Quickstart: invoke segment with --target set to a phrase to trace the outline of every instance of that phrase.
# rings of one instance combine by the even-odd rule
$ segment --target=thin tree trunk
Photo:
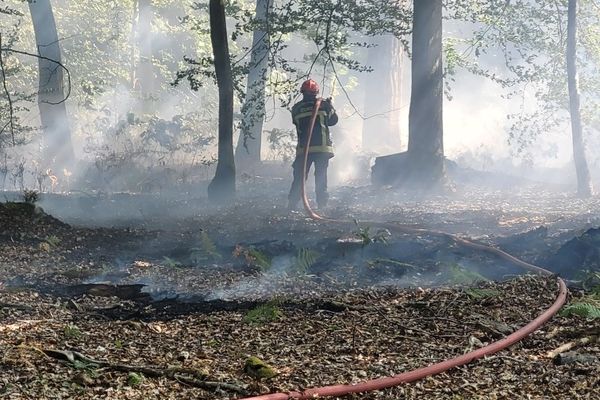
[[[400,108],[402,96],[402,47],[400,41],[392,35],[377,37],[370,43],[376,45],[368,49],[368,63],[374,68],[367,78],[367,87],[365,91],[365,115],[370,117],[363,122],[362,140],[362,150],[368,152],[399,151],[401,146]]]
[[[130,49],[130,72],[129,70],[131,88],[134,89],[136,88],[136,54],[137,22],[139,17],[139,13],[138,0],[134,0],[133,3],[131,24]]]
[[[136,73],[136,83],[139,89],[141,100],[141,112],[145,114],[150,114],[155,110],[154,101],[156,77],[153,62],[153,42],[152,25],[154,14],[151,0],[139,0],[138,3],[137,39],[139,51],[139,62]]]
[[[43,135],[43,161],[46,167],[53,168],[58,172],[64,168],[71,169],[75,161],[74,152],[71,140],[71,136],[66,109],[63,78],[63,69],[56,63],[49,60],[61,62],[61,49],[51,4],[49,0],[36,0],[28,3],[34,29],[37,50],[40,55],[51,60],[38,58],[39,72],[39,84],[38,103]]]
[[[412,84],[411,101],[409,115],[409,130],[408,157],[410,161],[411,179],[428,186],[432,184],[443,183],[445,176],[443,142],[443,86],[442,63],[442,0],[414,0],[413,34],[412,43],[413,56],[412,61]]]
[[[570,112],[572,132],[573,154],[577,178],[577,187],[578,195],[584,197],[591,196],[593,191],[588,165],[585,154],[585,146],[583,140],[583,133],[580,109],[580,96],[578,86],[576,49],[577,43],[577,18],[578,0],[569,0],[568,7],[567,49],[566,54]]]
[[[265,91],[267,75],[268,61],[269,37],[267,25],[269,13],[273,0],[256,0],[256,6],[255,17],[258,27],[253,34],[253,39],[251,57],[248,74],[246,96],[242,110],[242,124],[235,155],[237,164],[247,166],[259,164],[261,160],[262,132],[265,113]]]
[[[211,39],[219,97],[219,115],[218,158],[216,173],[208,188],[208,196],[210,201],[219,202],[230,200],[235,196],[235,167],[233,145],[233,103],[234,97],[230,55],[228,47],[228,40],[224,4],[223,0],[210,0],[209,5]]]

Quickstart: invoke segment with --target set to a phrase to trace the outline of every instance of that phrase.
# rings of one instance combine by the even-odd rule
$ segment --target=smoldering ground
[[[60,215],[73,226],[56,225],[55,220],[40,218],[18,220],[21,227],[3,231],[3,277],[6,285],[36,287],[41,290],[54,291],[81,284],[144,285],[142,291],[156,300],[167,299],[190,301],[213,299],[236,300],[266,300],[279,297],[307,298],[332,291],[382,286],[404,287],[448,285],[470,285],[487,279],[504,280],[524,272],[492,257],[478,254],[441,239],[401,235],[395,232],[381,232],[368,221],[398,222],[424,228],[458,233],[502,248],[530,262],[538,263],[574,281],[585,271],[595,269],[594,240],[584,231],[600,223],[597,200],[579,200],[534,186],[509,196],[502,192],[480,191],[478,186],[452,196],[397,192],[391,189],[345,188],[334,190],[329,215],[348,218],[348,224],[322,224],[310,221],[300,213],[291,214],[283,207],[287,185],[282,185],[279,192],[272,187],[270,197],[263,192],[241,198],[234,206],[216,208],[193,200],[130,195],[96,199],[92,208],[86,196],[82,202],[72,195],[41,201],[46,211]],[[587,243],[586,256],[571,266],[563,260],[572,259],[577,243]],[[127,210],[134,207],[146,207],[147,213],[122,214],[106,219],[108,209]],[[25,248],[33,249],[32,256],[14,259]],[[186,200],[193,211],[180,212]],[[87,228],[80,225],[83,220],[95,226]],[[104,218],[84,218],[95,214]],[[100,228],[104,223],[116,226]]]

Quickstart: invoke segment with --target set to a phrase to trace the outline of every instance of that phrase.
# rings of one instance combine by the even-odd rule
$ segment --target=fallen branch
[[[245,387],[238,385],[229,383],[209,381],[205,380],[206,375],[200,371],[194,369],[174,367],[164,369],[146,366],[138,366],[116,363],[89,358],[81,353],[74,351],[68,351],[48,349],[42,351],[48,356],[63,362],[73,365],[77,362],[81,362],[88,365],[123,372],[137,372],[149,377],[159,378],[162,377],[171,379],[193,386],[208,390],[226,390],[240,394],[245,395],[249,394]]]
[[[20,311],[33,311],[33,307],[26,305],[10,303],[6,303],[0,302],[0,309],[5,308],[9,308],[14,309]]]
[[[594,335],[592,336],[588,336],[566,343],[547,353],[546,356],[551,359],[555,358],[562,353],[567,352],[575,348],[599,342],[600,340],[600,335]]]
[[[595,364],[599,362],[599,358],[595,355],[591,354],[583,354],[573,351],[569,352],[563,353],[557,355],[553,360],[554,364],[559,365],[567,365],[576,363],[585,364]]]

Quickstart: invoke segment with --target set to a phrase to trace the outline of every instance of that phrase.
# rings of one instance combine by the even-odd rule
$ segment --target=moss
[[[245,360],[244,372],[253,378],[258,380],[265,379],[269,379],[274,377],[278,374],[275,369],[263,361],[256,357],[252,356]]]

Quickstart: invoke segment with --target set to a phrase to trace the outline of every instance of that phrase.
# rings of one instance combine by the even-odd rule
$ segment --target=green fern
[[[306,274],[310,269],[317,261],[320,256],[318,252],[305,248],[300,248],[295,258],[295,261],[292,268],[293,272],[300,274]]]
[[[206,231],[201,231],[200,236],[200,246],[191,249],[191,253],[190,255],[191,261],[195,264],[200,264],[200,263],[212,260],[217,261],[222,259],[222,256],[219,252],[215,243],[210,237]]]
[[[568,305],[563,308],[560,313],[560,316],[567,317],[575,315],[589,319],[596,319],[600,318],[600,307],[596,304],[589,303],[585,302],[577,302]]]
[[[466,294],[473,299],[477,300],[491,298],[501,295],[501,292],[497,290],[493,289],[479,288],[470,288],[466,290],[465,291]]]
[[[169,268],[178,268],[182,267],[182,264],[178,261],[169,257],[165,256],[163,258],[163,264]]]
[[[448,280],[450,284],[459,285],[467,285],[482,281],[487,281],[489,280],[477,272],[471,271],[457,264],[452,264],[449,269],[449,275]]]
[[[260,269],[260,271],[265,272],[270,269],[272,265],[270,257],[258,250],[254,248],[250,248],[248,251],[248,257],[252,260],[252,264]]]
[[[354,219],[354,222],[357,228],[356,232],[353,232],[354,236],[361,240],[363,247],[371,244],[378,243],[388,244],[388,241],[391,236],[391,232],[386,229],[382,229],[378,230],[375,234],[372,233],[369,226],[364,227],[360,226],[358,220]]]
[[[50,236],[46,236],[46,237],[44,240],[50,247],[55,248],[59,246],[62,240],[55,235],[48,235]]]

